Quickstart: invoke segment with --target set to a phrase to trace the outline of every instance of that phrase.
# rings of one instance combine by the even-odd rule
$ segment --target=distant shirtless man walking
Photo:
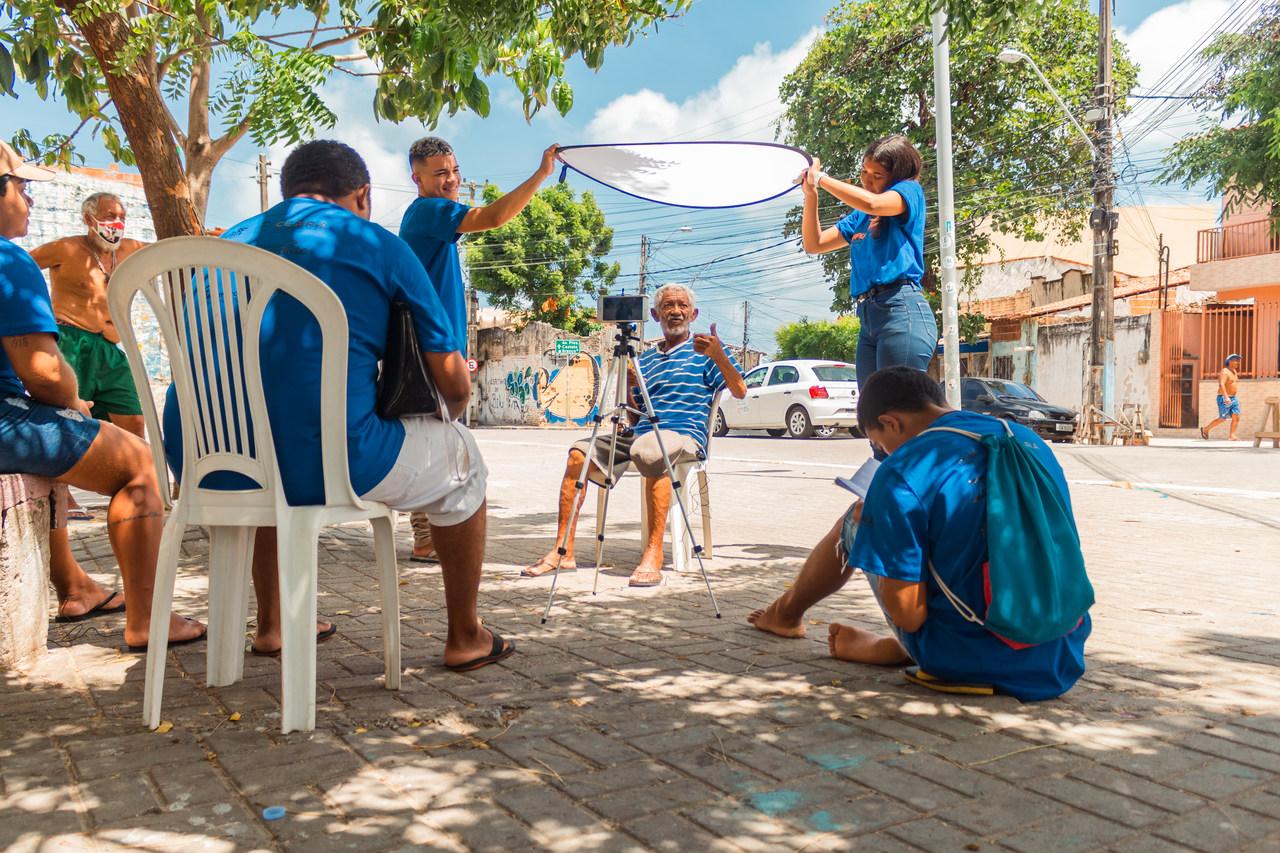
[[[144,418],[125,354],[118,345],[120,338],[110,317],[106,293],[108,280],[121,262],[146,244],[123,236],[126,214],[122,200],[110,193],[96,193],[83,200],[82,215],[88,233],[49,242],[30,252],[40,268],[50,270],[52,303],[59,332],[59,348],[75,372],[81,397],[90,402],[93,418],[105,420],[144,438]]]
[[[1208,439],[1211,431],[1220,424],[1230,420],[1228,440],[1233,441],[1239,440],[1237,434],[1241,412],[1238,400],[1238,389],[1239,371],[1242,359],[1239,354],[1231,354],[1225,359],[1224,366],[1220,372],[1218,393],[1216,399],[1218,410],[1218,417],[1199,431],[1203,439]]]

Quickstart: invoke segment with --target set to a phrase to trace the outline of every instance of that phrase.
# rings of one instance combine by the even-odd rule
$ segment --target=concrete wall
[[[23,669],[44,653],[47,645],[49,600],[48,595],[49,538],[52,508],[50,497],[56,485],[52,481],[23,475],[0,475],[0,672]]]
[[[1085,321],[1041,326],[1036,330],[1032,386],[1049,402],[1079,411],[1083,409],[1089,362],[1089,323]],[[1144,405],[1147,422],[1153,422],[1158,412],[1159,349],[1158,338],[1158,315],[1150,314],[1116,319],[1115,357],[1116,369],[1114,399],[1117,410],[1126,403]]]
[[[964,305],[974,302],[1012,296],[1029,289],[1032,278],[1042,278],[1048,280],[1060,279],[1065,272],[1074,269],[1088,269],[1087,264],[1078,264],[1050,256],[1041,255],[1036,257],[1019,257],[1005,261],[997,261],[961,270],[966,282],[975,275],[979,278],[971,291],[961,287],[960,303]]]
[[[612,332],[611,328],[588,338],[579,337],[542,323],[532,323],[519,332],[503,329],[482,329],[478,331],[476,359],[479,363],[474,389],[476,400],[472,423],[481,426],[545,426],[581,428],[593,417],[601,383],[605,332]],[[559,339],[580,341],[580,355],[556,355],[554,342]]]
[[[1280,379],[1269,379],[1253,380],[1246,379],[1240,380],[1237,396],[1241,410],[1238,436],[1243,439],[1252,439],[1257,432],[1263,431],[1263,419],[1266,411],[1265,399],[1269,397],[1280,397]],[[1217,406],[1216,401],[1218,382],[1216,377],[1209,380],[1202,380],[1199,385],[1199,404],[1200,420],[1202,424],[1207,424],[1217,416]],[[1214,431],[1213,438],[1226,438],[1227,426],[1220,426]],[[1271,447],[1265,441],[1262,447]]]

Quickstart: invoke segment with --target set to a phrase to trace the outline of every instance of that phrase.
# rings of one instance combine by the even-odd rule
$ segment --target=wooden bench
[[[1273,448],[1280,448],[1280,397],[1270,397],[1265,400],[1265,411],[1261,430],[1254,435],[1254,448],[1261,447],[1261,442],[1265,439],[1271,440]]]

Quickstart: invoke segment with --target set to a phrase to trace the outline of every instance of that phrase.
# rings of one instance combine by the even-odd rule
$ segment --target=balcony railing
[[[1203,263],[1280,252],[1280,221],[1274,218],[1198,231],[1197,263]]]

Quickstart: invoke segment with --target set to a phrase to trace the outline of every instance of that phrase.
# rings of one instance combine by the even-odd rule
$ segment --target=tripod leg
[[[655,414],[643,375],[636,369],[637,382],[645,408],[644,414],[654,426],[654,435],[664,460],[665,467],[672,484],[672,504],[679,509],[681,520],[693,543],[691,551],[698,561],[699,568],[717,619],[723,617],[712,589],[702,556],[702,548],[693,538],[684,493],[685,486],[677,477],[661,436],[661,426]],[[673,542],[673,548],[678,546]]]
[[[595,572],[593,582],[593,596],[597,593],[604,547],[604,533],[610,489],[601,485],[598,489],[596,529]]]
[[[573,536],[580,511],[587,478],[596,455],[595,451],[601,424],[605,419],[601,414],[610,385],[607,381],[602,383],[591,435],[588,442],[584,462],[575,483],[575,492],[572,506],[565,531],[557,548],[557,555],[547,601],[541,620],[542,625],[546,623],[554,600],[562,560],[567,553],[569,538]],[[613,429],[609,469],[608,483],[611,483],[619,419],[619,409],[616,405],[611,414],[613,421]],[[620,379],[616,379],[614,388],[619,387],[625,382],[625,360],[615,358],[611,371],[623,371]]]

